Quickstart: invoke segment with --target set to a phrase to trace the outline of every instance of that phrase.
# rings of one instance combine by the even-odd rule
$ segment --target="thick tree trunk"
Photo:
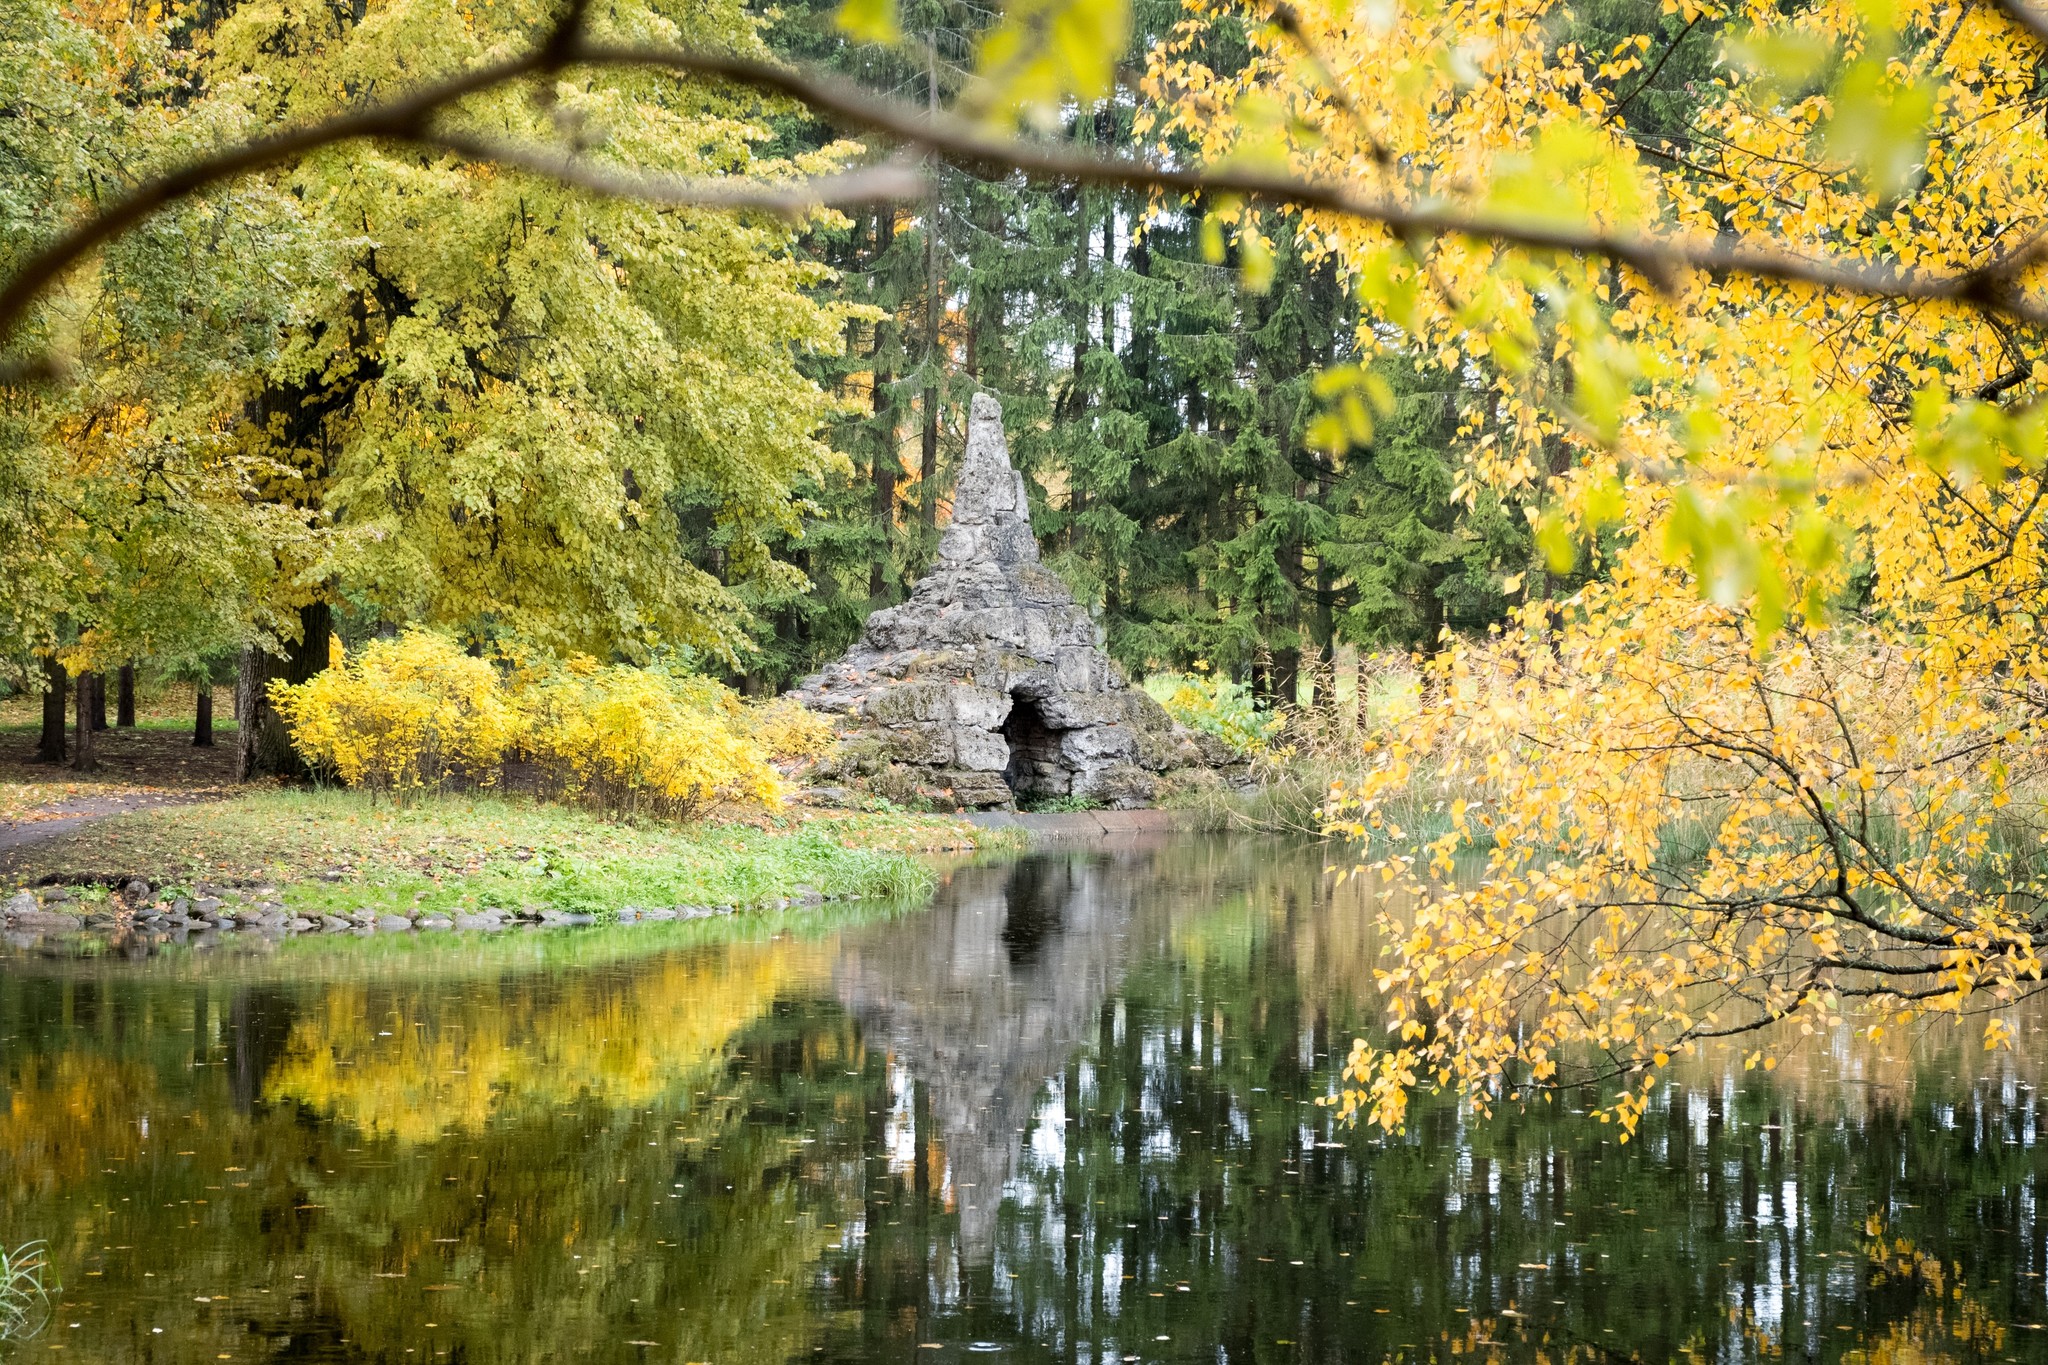
[[[134,728],[136,724],[135,665],[131,662],[121,664],[118,674],[116,724],[123,728]]]
[[[94,725],[94,712],[103,706],[98,674],[85,672],[78,675],[76,686],[77,699],[75,735],[72,762],[73,768],[81,772],[91,772],[97,769],[96,733],[102,726]]]
[[[192,743],[194,747],[214,747],[212,686],[209,680],[201,679],[196,686],[196,705]]]
[[[91,714],[93,731],[106,731],[109,727],[107,715],[106,692],[104,674],[96,672],[91,675],[93,681]]]
[[[52,655],[44,658],[44,684],[41,727],[35,762],[47,764],[61,764],[66,761],[67,753],[65,730],[68,695],[70,687],[69,675],[62,663]]]
[[[332,612],[326,603],[314,603],[300,609],[301,637],[280,659],[246,648],[242,654],[236,692],[237,744],[236,780],[245,781],[265,775],[304,777],[309,771],[293,747],[288,734],[269,697],[269,684],[275,680],[297,685],[329,667]]]

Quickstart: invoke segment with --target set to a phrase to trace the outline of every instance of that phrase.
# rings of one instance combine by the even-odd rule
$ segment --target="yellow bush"
[[[457,766],[474,782],[490,784],[506,751],[519,742],[523,728],[521,714],[506,695],[491,663],[467,655],[447,637],[415,630],[391,640],[373,640],[355,656],[299,685],[272,682],[270,696],[298,751],[312,765],[331,768],[350,786],[403,794],[422,786],[439,786]]]
[[[832,721],[790,698],[778,698],[751,708],[750,730],[757,746],[771,758],[783,760],[800,760],[820,757],[830,748],[836,736]]]
[[[528,748],[560,794],[616,811],[640,811],[686,817],[709,805],[724,802],[780,807],[781,783],[749,728],[747,710],[732,691],[712,681],[626,667],[602,667],[580,658],[557,672],[529,681],[520,696],[529,720]]]

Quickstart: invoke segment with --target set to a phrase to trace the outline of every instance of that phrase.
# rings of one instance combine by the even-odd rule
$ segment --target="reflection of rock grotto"
[[[1147,875],[1131,862],[1149,863],[1153,855],[1132,849],[1114,854],[1041,855],[1000,866],[956,870],[931,911],[847,942],[835,972],[836,994],[861,1024],[869,1046],[885,1046],[927,1089],[932,1120],[945,1151],[965,1249],[978,1256],[990,1249],[1004,1184],[1018,1167],[1021,1143],[1046,1086],[1096,1034],[1101,1009],[1146,941],[1167,931],[1176,898],[1150,897],[1143,915],[1132,891]]]
[[[1018,799],[1079,796],[1122,808],[1148,804],[1165,791],[1246,778],[1242,760],[1219,740],[1178,727],[1148,695],[1130,686],[1103,648],[1098,628],[1059,578],[1040,563],[1024,480],[1010,464],[998,404],[986,394],[972,400],[966,451],[937,561],[904,603],[875,612],[847,655],[801,683],[794,694],[813,709],[849,717],[839,767],[870,778],[885,795],[921,798],[966,808],[1008,806]]]

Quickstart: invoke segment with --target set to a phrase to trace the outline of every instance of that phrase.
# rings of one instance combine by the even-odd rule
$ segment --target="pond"
[[[1181,839],[954,868],[930,907],[851,907],[761,921],[175,949],[138,961],[15,947],[0,965],[0,1241],[47,1240],[64,1288],[46,1327],[0,1355],[116,1362],[939,1362],[986,1355],[1021,1361],[2048,1359],[2039,1024],[2023,1026],[2019,1054],[1986,1055],[1971,1034],[1940,1029],[1874,1046],[1845,1033],[1810,1040],[1771,1074],[1730,1052],[1675,1065],[1633,1144],[1563,1104],[1474,1121],[1446,1103],[1420,1103],[1404,1136],[1337,1130],[1318,1106],[1352,1037],[1375,1030],[1373,901],[1364,882],[1334,882],[1315,846]]]

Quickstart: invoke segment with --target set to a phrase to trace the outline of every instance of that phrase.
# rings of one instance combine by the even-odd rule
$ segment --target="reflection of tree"
[[[1054,1359],[1157,1354],[1157,1335],[1210,1358],[1563,1360],[1978,1359],[2030,1346],[2048,1264],[2041,1143],[2048,1119],[2022,1057],[1973,1082],[1974,1056],[1824,1037],[1768,1077],[1724,1056],[1678,1062],[1626,1150],[1562,1106],[1473,1125],[1448,1105],[1420,1105],[1406,1138],[1331,1146],[1314,1094],[1374,1002],[1334,989],[1373,961],[1364,894],[1261,846],[1236,845],[957,871],[933,913],[849,932],[842,948],[780,939],[666,948],[581,969],[392,972],[294,986],[274,976],[212,987],[140,974],[0,974],[0,1180],[9,1233],[51,1236],[80,1329],[61,1339],[92,1359],[339,1358],[388,1362],[642,1359],[756,1361],[917,1359],[916,1342],[1028,1341]],[[1864,1219],[1884,1213],[1880,1253]]]
[[[431,1141],[456,1130],[478,1132],[494,1118],[587,1099],[605,1106],[643,1106],[717,1064],[734,1033],[766,1011],[780,992],[818,964],[817,946],[778,941],[732,944],[717,952],[666,957],[627,972],[515,978],[451,992],[436,983],[344,984],[324,991],[317,1012],[299,1022],[265,1088],[271,1100],[293,1100],[373,1134],[410,1142]]]
[[[91,1290],[95,1359],[210,1358],[290,1341],[298,1354],[372,1360],[556,1361],[657,1339],[685,1358],[778,1361],[798,1352],[812,1330],[808,1284],[821,1251],[844,1235],[836,1185],[788,1178],[799,1144],[782,1125],[745,1122],[756,1096],[753,1063],[732,1049],[815,960],[817,947],[786,939],[694,949],[578,976],[506,973],[461,982],[353,982],[306,990],[290,1008],[261,988],[212,993],[135,978],[0,978],[0,1020],[8,1046],[0,1157],[10,1221],[67,1230],[55,1252],[74,1290]],[[824,1047],[808,1042],[822,1063],[818,1095],[851,1088],[839,1056],[859,1051],[851,1035]],[[250,1067],[268,1075],[253,1106],[241,1103]],[[482,1072],[481,1085],[443,1071]]]
[[[1861,1343],[1875,1360],[1978,1359],[1989,1327],[2042,1315],[2041,1279],[2048,1253],[2032,1203],[2043,1190],[2035,1144],[2046,1113],[2011,1077],[1966,1084],[1967,1067],[1918,1067],[1878,1090],[1742,1071],[1737,1057],[1706,1064],[1658,1094],[1637,1141],[1625,1150],[1581,1115],[1540,1109],[1475,1126],[1446,1104],[1422,1107],[1405,1139],[1328,1145],[1322,1114],[1305,1106],[1363,1014],[1328,984],[1373,959],[1368,906],[1295,864],[1217,877],[1201,899],[1191,876],[1124,893],[1135,946],[1066,1061],[1047,1061],[1030,973],[1062,952],[1049,938],[1012,952],[997,878],[954,886],[955,915],[985,906],[966,953],[957,921],[899,948],[865,944],[838,989],[907,1067],[880,1104],[900,1099],[915,1119],[916,1146],[954,1170],[1000,1168],[1008,1194],[991,1223],[947,1225],[942,1172],[915,1227],[916,1181],[880,1162],[866,1176],[898,1222],[828,1261],[860,1312],[827,1335],[828,1356],[900,1359],[916,1340],[1029,1339],[1065,1359],[1156,1353],[1158,1336],[1221,1358],[1567,1360],[1836,1358]],[[1872,1273],[1862,1220],[1884,1207],[1950,1270],[1945,1287]],[[971,1041],[1010,1035],[1027,1065],[942,1051],[926,1039],[950,1028]],[[1858,1074],[1889,1076],[1908,1065],[1875,1051]],[[1178,914],[1153,921],[1146,897],[1182,896]],[[985,1126],[943,1118],[948,1108],[984,1115]],[[1076,860],[1069,885],[1086,885],[1089,869]],[[1982,1288],[1958,1302],[1957,1280]]]

